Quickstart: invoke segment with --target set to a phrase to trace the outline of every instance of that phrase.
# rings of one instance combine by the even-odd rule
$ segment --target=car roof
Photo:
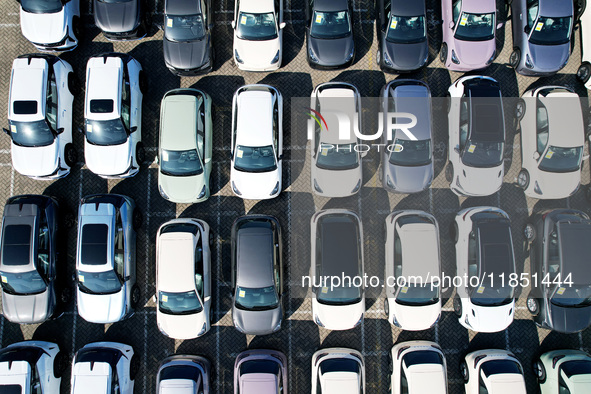
[[[162,149],[177,151],[192,149],[197,148],[197,142],[196,137],[198,116],[197,112],[203,103],[203,99],[192,95],[179,94],[177,95],[167,96],[163,101],[161,124],[160,147]]]
[[[267,373],[249,373],[241,376],[240,380],[240,384],[241,388],[240,392],[246,394],[273,394],[277,392],[278,382],[278,378],[276,375]]]
[[[571,273],[574,284],[591,285],[591,272],[588,261],[589,253],[587,242],[591,239],[591,224],[587,222],[572,223],[572,222],[561,221],[557,223],[558,235],[560,239],[559,246],[560,259],[562,263],[562,274],[567,275]]]
[[[548,112],[549,130],[550,128],[548,144],[552,146],[563,147],[576,147],[584,144],[584,126],[580,98],[576,93],[563,90],[553,90],[545,96],[537,96]]]
[[[41,119],[45,117],[45,102],[47,87],[46,85],[49,65],[45,59],[41,58],[16,58],[13,62],[10,97],[11,102],[9,105],[9,115],[11,119],[18,120],[28,121]],[[15,114],[12,105],[15,101],[36,101],[38,104],[36,114]]]
[[[314,0],[314,9],[316,10],[329,12],[334,11],[339,11],[348,10],[348,0]]]
[[[124,63],[122,57],[116,56],[106,56],[96,57],[89,59],[87,67],[87,82],[85,102],[85,116],[93,119],[100,120],[112,119],[120,116],[122,79]],[[90,100],[99,100],[101,99],[106,100],[111,99],[115,101],[112,113],[90,113]]]
[[[167,14],[176,15],[189,15],[198,14],[202,12],[201,7],[201,2],[194,0],[165,0],[164,12]]]
[[[274,285],[273,270],[273,257],[274,249],[272,230],[267,228],[253,227],[239,229],[236,235],[237,275],[237,285],[242,287],[251,288],[260,288]]]
[[[326,111],[335,111],[352,115],[356,113],[356,92],[351,88],[341,87],[329,87],[321,89],[317,94],[318,103],[321,115]],[[347,140],[339,138],[339,124],[336,116],[325,116],[328,128],[328,131],[323,127],[320,140],[324,143],[331,144],[337,144],[352,143],[358,141],[352,128],[349,133],[350,138]],[[353,126],[353,121],[350,125]]]
[[[398,85],[392,87],[387,95],[394,100],[396,112],[403,112],[410,113],[416,116],[417,120],[416,126],[412,128],[412,133],[417,139],[422,140],[430,139],[432,126],[430,92],[428,87],[422,84],[414,83],[407,83]],[[393,137],[409,141],[409,137],[400,129],[396,129]],[[401,124],[408,123],[408,120],[399,119]]]
[[[32,372],[31,365],[26,361],[14,360],[16,361],[8,361],[0,362],[0,384],[18,384],[25,388],[29,384],[31,372]]]
[[[517,394],[527,394],[523,375],[519,374],[508,374],[502,373],[500,374],[494,374],[487,377],[486,382],[489,394],[504,394],[508,393]]]
[[[557,17],[573,16],[574,10],[573,3],[568,1],[543,0],[539,0],[539,15],[543,16],[552,17],[552,16]]]
[[[158,262],[158,291],[180,292],[194,290],[195,288],[195,270],[194,266],[195,258],[195,250],[194,246],[195,238],[193,234],[186,232],[168,232],[160,235],[159,241]]]
[[[239,93],[237,100],[237,125],[240,127],[236,134],[237,145],[258,147],[272,145],[273,117],[273,104],[275,99],[273,94],[269,91],[255,90],[246,90]]]
[[[240,0],[240,4],[239,9],[244,12],[261,13],[270,12],[275,9],[274,0]]]
[[[199,383],[191,379],[168,379],[160,382],[159,386],[159,390],[158,394],[192,394],[196,393],[199,386]],[[201,377],[198,378],[201,380]]]
[[[75,363],[73,374],[74,375],[73,390],[73,394],[107,394],[110,387],[110,380],[111,368],[109,364],[104,362],[96,362],[94,363],[88,362]]]
[[[400,237],[402,248],[402,277],[419,276],[423,277],[430,273],[435,276],[439,271],[438,234],[436,225],[427,223],[408,223],[401,227],[397,224],[398,233]],[[420,244],[422,247],[415,247]]]
[[[409,393],[414,394],[421,394],[425,393],[434,394],[446,394],[446,373],[443,365],[439,364],[414,364],[407,368],[406,374],[408,381]]]
[[[476,223],[480,238],[480,252],[482,257],[480,260],[480,271],[488,273],[504,273],[509,274],[514,272],[514,261],[509,222],[507,219],[493,220],[488,220],[480,221]]]
[[[37,217],[39,214],[39,207],[34,204],[7,204],[4,209],[3,234],[2,245],[3,249],[0,257],[2,270],[6,272],[13,272],[15,273],[31,271],[35,268],[34,262],[36,259],[35,251],[36,245],[35,241],[37,236]],[[20,244],[14,246],[20,246],[28,248],[28,264],[13,263],[8,263],[3,260],[6,252],[4,245],[8,236],[5,232],[7,226],[26,226],[30,228],[30,236],[27,245],[21,244],[21,240],[14,240]],[[19,235],[14,230],[9,236]]]
[[[357,373],[351,372],[346,372],[329,372],[322,375],[322,392],[325,394],[359,394],[359,381],[360,377]]]
[[[318,223],[318,229],[322,238],[321,263],[321,272],[316,275],[341,276],[341,274],[352,276],[359,275],[359,263],[358,259],[359,251],[359,244],[363,241],[358,238],[358,223],[351,214],[331,214],[321,217]]]
[[[499,96],[492,95],[486,98],[479,96],[471,97],[471,123],[470,138],[475,141],[482,142],[503,142],[505,137],[504,120],[503,113],[502,102]]]
[[[391,13],[398,16],[418,16],[426,14],[426,6],[424,0],[416,0],[412,1],[404,0],[392,0],[391,7]]]

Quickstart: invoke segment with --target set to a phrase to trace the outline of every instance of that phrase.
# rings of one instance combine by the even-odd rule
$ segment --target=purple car
[[[288,394],[287,359],[283,353],[273,350],[248,350],[239,354],[236,359],[234,367],[234,394]]]
[[[502,27],[502,23],[497,24],[496,0],[442,0],[443,32],[443,42],[440,54],[440,60],[450,70],[463,72],[485,68],[494,61],[496,54],[496,43],[495,38],[496,30]]]

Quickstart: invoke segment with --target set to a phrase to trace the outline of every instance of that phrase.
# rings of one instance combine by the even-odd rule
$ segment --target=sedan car
[[[232,227],[231,243],[232,257],[232,316],[234,324],[237,330],[243,333],[253,335],[266,335],[278,331],[281,327],[284,313],[283,304],[284,287],[283,282],[282,243],[280,225],[277,219],[271,216],[255,215],[248,215],[237,218]]]
[[[146,30],[143,21],[143,8],[141,0],[93,0],[94,19],[95,25],[101,29],[105,37],[110,40],[131,40],[143,38],[146,34]]]
[[[465,391],[466,394],[498,393],[517,394],[527,394],[522,366],[518,359],[510,351],[495,349],[475,351],[466,355],[464,360],[460,362],[460,371],[463,378]]]
[[[326,124],[318,122],[311,118],[308,122],[308,134],[311,141],[311,186],[314,193],[326,197],[344,197],[354,195],[360,190],[362,183],[362,158],[367,152],[360,153],[357,147],[360,142],[353,131],[354,123],[351,123],[348,139],[342,139],[339,120],[336,116],[329,116],[327,112],[334,111],[348,114],[351,119],[358,119],[357,131],[362,130],[361,121],[361,97],[357,88],[351,84],[340,82],[327,82],[317,86],[311,94],[311,107],[316,112],[325,114]]]
[[[307,59],[310,67],[325,69],[333,69],[347,67],[353,63],[355,56],[355,47],[353,34],[352,7],[349,0],[309,0],[305,8],[306,14],[306,23]]]
[[[156,390],[158,394],[179,393],[177,394],[188,393],[210,394],[210,383],[212,371],[210,361],[204,357],[191,355],[173,355],[163,360],[160,364],[157,374]]]
[[[381,150],[381,162],[379,170],[379,178],[385,190],[397,193],[417,193],[429,188],[433,180],[434,172],[433,147],[433,125],[431,91],[423,81],[398,79],[387,84],[382,90],[380,95],[384,116],[393,113],[409,113],[415,115],[418,123],[412,128],[412,138],[399,128],[390,133],[383,132],[381,143],[385,146]],[[389,124],[388,119],[384,119],[384,124]]]
[[[161,103],[159,145],[158,159],[159,166],[158,179],[159,191],[162,197],[175,203],[197,203],[207,200],[210,195],[210,179],[212,167],[212,101],[210,96],[201,90],[188,88],[186,89],[175,89],[166,93]]]
[[[566,209],[556,209],[533,216],[525,228],[524,235],[530,245],[529,249],[532,283],[532,290],[527,298],[527,306],[536,324],[541,327],[563,333],[575,333],[583,330],[591,325],[591,273],[588,267],[588,243],[591,236],[591,220],[587,214],[581,211]]]
[[[86,92],[84,113],[85,121],[85,126],[82,130],[85,136],[85,159],[88,169],[99,176],[106,178],[120,178],[131,177],[138,173],[140,165],[144,157],[144,153],[141,141],[141,120],[143,96],[146,90],[146,81],[140,63],[128,54],[109,53],[90,58],[87,64],[86,75]]]
[[[77,302],[78,314],[88,322],[105,324],[116,322],[131,316],[140,299],[140,290],[136,283],[136,231],[141,223],[141,215],[133,200],[126,196],[111,194],[85,196],[81,201],[78,214],[78,229],[76,263],[77,289]]]
[[[58,52],[74,50],[77,47],[81,34],[82,25],[80,15],[80,0],[17,0],[20,4],[20,25],[23,36],[33,44],[39,51],[54,51]]]
[[[498,82],[492,78],[483,76],[466,76],[457,80],[448,90],[450,94],[448,111],[449,133],[449,161],[446,171],[446,178],[450,183],[451,190],[456,194],[462,196],[487,196],[495,193],[502,187],[504,172],[504,156],[505,134],[504,112],[500,87]]]
[[[234,194],[244,199],[253,199],[258,200],[275,198],[280,194],[282,182],[283,144],[283,101],[282,96],[277,89],[268,85],[247,85],[238,89],[233,97],[232,112],[231,166],[230,181]]]
[[[156,291],[158,303],[157,314],[157,324],[162,333],[174,339],[192,339],[203,335],[209,330],[211,322],[211,254],[210,250],[211,236],[209,225],[204,221],[197,219],[176,219],[165,223],[159,228],[156,239]]]
[[[8,115],[9,129],[3,130],[11,139],[12,167],[20,173],[35,179],[47,180],[60,178],[69,174],[71,167],[76,163],[76,151],[72,143],[72,125],[73,103],[75,90],[73,69],[69,63],[55,56],[35,54],[18,56],[13,62],[9,96]]]
[[[558,394],[562,393],[579,394],[583,394],[591,392],[591,356],[580,350],[555,350],[544,353],[539,358],[535,360],[533,366],[540,388],[541,394]]]
[[[312,394],[338,394],[342,393],[353,394],[365,394],[365,364],[363,356],[359,351],[353,349],[341,348],[328,348],[321,349],[314,353],[312,357],[312,383],[311,381]]]
[[[445,357],[440,346],[433,342],[425,341],[409,341],[396,344],[393,348],[389,356],[390,374],[390,394],[423,394],[427,393],[434,394],[447,394],[447,370]]]
[[[236,359],[234,366],[234,394],[288,394],[288,383],[287,358],[283,353],[273,350],[248,350],[239,354]]]
[[[509,60],[510,65],[520,74],[528,76],[546,76],[553,75],[564,67],[568,62],[571,50],[571,36],[573,29],[573,20],[574,10],[573,1],[533,0],[512,0],[511,7],[513,38],[513,45],[514,49]]]
[[[264,72],[277,70],[281,66],[283,45],[282,36],[283,30],[286,25],[283,19],[283,0],[236,0],[235,4],[234,15],[231,25],[234,30],[233,46],[234,62],[240,70]]]
[[[509,285],[509,278],[518,276],[517,271],[509,217],[503,210],[493,207],[474,207],[459,211],[452,225],[452,233],[455,245],[457,277],[466,278],[456,290],[453,305],[460,324],[469,329],[479,332],[497,332],[505,330],[513,321],[515,310],[515,286]]]
[[[540,199],[556,199],[568,197],[576,192],[580,186],[583,155],[585,139],[585,129],[582,108],[579,96],[573,91],[567,88],[556,86],[546,86],[526,91],[521,99],[516,103],[516,115],[520,128],[522,167],[517,179],[517,183],[525,192],[527,196]]]
[[[179,76],[193,76],[209,72],[213,69],[214,57],[211,34],[214,26],[212,4],[212,0],[201,1],[181,0],[166,0],[164,6],[164,24],[163,49],[165,64],[172,73]]]

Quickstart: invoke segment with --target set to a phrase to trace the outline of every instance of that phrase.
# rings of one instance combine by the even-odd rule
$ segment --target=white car
[[[77,47],[81,34],[80,0],[17,0],[20,4],[20,23],[23,36],[33,44],[38,50],[45,51],[70,51]]]
[[[515,310],[515,286],[511,286],[509,280],[517,274],[509,216],[503,210],[493,207],[472,207],[458,212],[452,225],[452,233],[455,244],[457,277],[466,278],[456,289],[456,295],[453,302],[454,310],[462,326],[477,332],[497,332],[505,330],[513,321]]]
[[[441,277],[440,245],[439,240],[439,229],[437,221],[433,215],[422,211],[407,210],[394,212],[387,217],[385,223],[386,234],[385,257],[386,298],[384,304],[384,309],[390,323],[404,330],[416,331],[428,329],[438,321],[441,313],[441,292],[439,283],[431,283],[432,277]]]
[[[465,359],[460,362],[460,371],[463,379],[466,394],[479,394],[483,393],[498,394],[527,394],[522,366],[519,361],[511,352],[505,350],[491,349],[472,352],[466,355]]]
[[[584,83],[587,89],[591,89],[591,6],[589,7],[585,6],[584,10],[580,17],[581,49],[581,64],[577,72],[577,78]]]
[[[459,79],[448,89],[449,95],[448,113],[449,135],[449,162],[446,169],[446,178],[450,183],[450,188],[455,194],[463,196],[487,196],[495,193],[502,187],[504,172],[504,155],[505,133],[504,114],[500,87],[498,82],[492,78],[483,76],[466,76]]]
[[[392,349],[389,360],[390,370],[390,394],[447,394],[447,382],[446,361],[442,350],[436,343],[427,341],[409,341],[396,344]]]
[[[277,70],[282,64],[282,31],[286,25],[283,19],[283,0],[235,0],[234,18],[231,23],[234,32],[233,45],[233,56],[235,64],[242,70],[263,72]]]
[[[568,88],[557,86],[546,86],[524,92],[523,99],[518,100],[515,111],[516,117],[520,124],[522,168],[518,175],[517,183],[524,191],[527,196],[540,199],[557,199],[569,197],[578,190],[581,180],[581,172],[585,139],[585,129],[581,104],[579,96]]]
[[[586,394],[591,392],[591,356],[582,350],[555,350],[544,353],[539,358],[535,360],[533,366],[540,388],[541,394],[560,394],[564,393],[575,394]]]
[[[76,162],[76,151],[72,143],[72,122],[74,91],[74,75],[72,67],[69,63],[57,57],[49,55],[32,54],[20,56],[13,61],[10,89],[8,115],[9,129],[4,129],[5,133],[10,136],[13,168],[18,172],[31,178],[44,180],[61,178],[69,174],[71,168]]]
[[[317,86],[311,94],[311,109],[325,116],[326,125],[321,121],[316,122],[314,118],[308,121],[308,137],[311,142],[310,150],[312,163],[311,168],[311,186],[314,193],[326,197],[344,197],[354,195],[360,190],[362,183],[362,158],[368,152],[360,153],[356,147],[360,142],[354,133],[353,126],[349,131],[349,139],[340,140],[339,119],[335,116],[330,116],[329,112],[336,111],[357,117],[359,131],[363,130],[361,124],[361,115],[359,111],[361,107],[361,96],[357,88],[352,84],[340,82],[327,82]]]
[[[156,239],[156,296],[158,301],[157,314],[157,321],[158,327],[163,334],[175,339],[192,339],[203,335],[210,329],[211,317],[211,255],[210,251],[211,235],[209,226],[206,222],[196,219],[176,219],[165,223],[159,228]]]
[[[358,351],[353,349],[341,348],[328,348],[326,349],[321,349],[314,353],[312,357],[312,378],[311,385],[313,394],[365,394],[365,365],[363,355]]]
[[[233,97],[232,112],[231,168],[230,175],[231,186],[234,194],[244,199],[263,200],[277,197],[281,193],[282,177],[283,139],[283,101],[282,96],[276,88],[266,85],[247,85],[238,89]]]
[[[86,75],[86,92],[84,113],[85,125],[82,131],[85,136],[85,159],[88,169],[94,173],[104,178],[122,178],[131,177],[138,173],[140,165],[144,158],[144,153],[141,140],[142,99],[147,87],[145,77],[139,62],[128,54],[109,53],[90,58],[87,64]]]
[[[88,344],[78,350],[73,359],[71,379],[71,394],[107,394],[111,393],[128,394],[133,394],[135,377],[139,368],[139,360],[132,347],[124,344],[112,342],[97,342]]]

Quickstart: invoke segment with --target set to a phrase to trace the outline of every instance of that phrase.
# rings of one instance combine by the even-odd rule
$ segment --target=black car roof
[[[511,234],[509,230],[509,220],[504,219],[498,220],[489,220],[478,222],[477,227],[479,231],[481,256],[481,263],[480,272],[488,274],[493,273],[505,273],[509,274],[514,272],[514,263],[511,239]]]
[[[351,215],[343,214],[333,214],[320,218],[318,225],[318,230],[322,241],[321,248],[321,272],[317,273],[323,276],[330,275],[341,276],[341,274],[352,276],[359,275],[359,241],[360,243],[358,225]]]
[[[348,0],[315,0],[314,3],[314,10],[329,12],[348,10]]]
[[[426,8],[424,0],[392,0],[391,5],[391,13],[398,16],[418,16],[426,14]]]
[[[165,2],[165,6],[164,13],[172,15],[192,15],[196,14],[201,13],[201,2],[194,0],[168,0]]]
[[[563,281],[570,272],[572,281],[576,285],[591,285],[591,272],[589,258],[591,250],[589,248],[589,240],[591,240],[591,223],[585,222],[576,223],[563,221],[557,223],[558,235],[560,240],[559,245],[559,253],[562,264],[562,277]]]
[[[472,100],[471,107],[472,117],[470,139],[479,142],[504,142],[504,123],[501,100],[497,98],[477,98]]]

